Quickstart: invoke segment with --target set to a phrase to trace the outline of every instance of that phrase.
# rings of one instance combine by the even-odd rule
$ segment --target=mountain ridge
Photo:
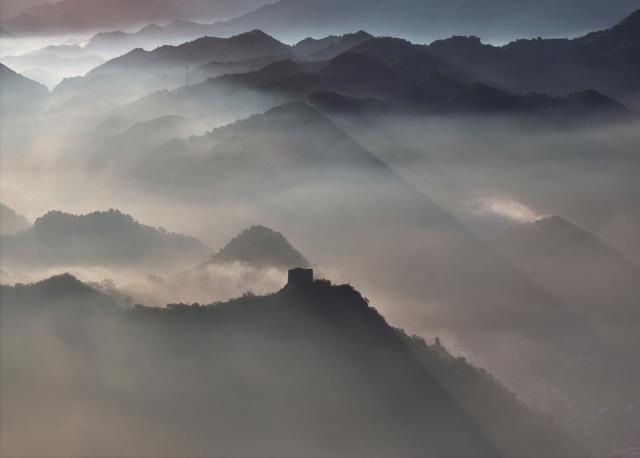
[[[515,397],[484,372],[450,355],[438,340],[433,347],[390,326],[357,290],[348,285],[335,286],[324,280],[289,285],[269,296],[249,296],[209,306],[176,304],[163,308],[118,308],[105,297],[67,274],[32,285],[0,286],[3,314],[3,334],[10,341],[22,333],[28,337],[37,315],[41,332],[55,332],[57,357],[65,359],[67,348],[79,346],[74,353],[74,362],[100,371],[127,367],[127,385],[101,385],[101,397],[90,391],[78,399],[79,405],[97,408],[105,395],[124,396],[143,382],[148,387],[137,395],[145,403],[160,399],[196,374],[199,379],[178,400],[159,403],[154,411],[178,413],[188,425],[204,414],[210,422],[224,416],[224,429],[237,428],[257,439],[259,447],[250,447],[238,435],[226,434],[227,442],[207,439],[192,428],[175,428],[172,440],[180,448],[189,442],[212,452],[243,451],[244,456],[263,456],[266,449],[288,457],[298,450],[330,451],[335,455],[354,454],[407,456],[426,447],[436,456],[467,455],[496,457],[526,450],[525,457],[540,453],[566,457],[578,456],[582,452],[543,417],[522,405]],[[226,410],[253,404],[253,416],[269,412],[273,405],[281,405],[284,428],[274,428],[271,422],[255,424]],[[94,360],[107,349],[98,343],[114,331],[129,350],[99,360],[107,367],[97,368]],[[36,343],[26,338],[22,347],[27,350],[17,373],[27,375],[34,365],[29,349]],[[40,403],[58,412],[61,400],[46,389],[36,396]],[[78,388],[92,382],[74,371],[69,374],[65,386]],[[49,381],[50,373],[45,369],[33,383],[19,387],[27,392]],[[215,361],[216,371],[197,366],[202,360]],[[177,381],[161,375],[181,367]],[[4,388],[13,394],[18,387],[12,377]],[[121,399],[112,401],[112,408],[127,412]],[[285,447],[265,438],[288,437]],[[144,358],[144,369],[133,363],[132,354]],[[239,361],[252,362],[253,371],[245,373]],[[306,435],[303,441],[291,440],[291,431]],[[161,424],[149,417],[149,426],[162,432]],[[322,437],[303,434],[310,429],[322,431]],[[10,356],[15,346],[3,347],[3,356]],[[84,421],[96,421],[91,408]],[[115,445],[112,438],[104,443],[110,451]],[[149,380],[143,376],[150,371],[158,377]],[[485,400],[490,400],[493,409],[487,413]],[[230,344],[235,358],[229,358]],[[204,402],[199,396],[210,393]],[[232,391],[243,395],[229,397]],[[196,409],[198,402],[207,408]],[[67,421],[63,413],[59,422]]]
[[[152,264],[161,260],[174,259],[176,263],[187,262],[194,262],[204,257],[207,250],[206,246],[196,239],[191,237],[169,233],[164,230],[142,225],[130,216],[115,210],[104,212],[96,212],[80,216],[56,211],[52,211],[37,219],[29,229],[17,234],[0,237],[3,253],[3,259],[8,265],[27,266],[37,265],[42,266],[96,265],[129,267]]]

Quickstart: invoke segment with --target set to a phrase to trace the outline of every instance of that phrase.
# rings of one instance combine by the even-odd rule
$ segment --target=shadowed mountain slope
[[[48,96],[49,92],[46,87],[17,73],[5,65],[0,64],[0,109],[6,116],[11,115],[18,115],[41,107],[45,102]]]
[[[634,112],[595,90],[574,91],[565,96],[551,96],[540,93],[519,94],[484,82],[457,64],[453,64],[445,57],[434,54],[428,47],[393,38],[378,38],[368,40],[325,62],[297,62],[287,59],[273,62],[258,70],[240,74],[226,75],[174,91],[155,93],[132,104],[131,109],[149,113],[154,111],[183,113],[193,109],[200,113],[215,112],[217,106],[234,106],[234,99],[260,107],[267,102],[278,103],[301,99],[312,99],[319,94],[325,94],[324,100],[330,111],[340,111],[340,98],[368,100],[374,103],[343,103],[344,111],[382,110],[409,113],[425,113],[438,114],[465,113],[514,114],[534,117],[555,123],[568,124],[629,120],[634,117]],[[326,94],[335,94],[332,101]]]
[[[356,290],[348,286],[334,286],[325,281],[289,285],[275,295],[244,298],[210,306],[171,305],[166,309],[137,308],[120,311],[103,296],[66,275],[29,286],[1,287],[3,368],[10,374],[3,381],[10,422],[3,424],[3,451],[14,454],[56,448],[70,454],[85,454],[90,444],[82,440],[67,440],[69,428],[53,428],[45,419],[56,416],[56,425],[67,425],[73,421],[68,402],[82,409],[84,429],[102,428],[110,433],[103,436],[100,448],[111,456],[122,456],[132,449],[145,454],[157,452],[185,455],[300,456],[415,456],[426,452],[433,457],[468,456],[583,456],[581,452],[540,415],[530,411],[485,373],[449,355],[439,343],[431,347],[390,327]],[[40,358],[54,358],[63,364],[73,356],[74,363],[62,380],[57,379],[50,366],[39,364]],[[20,402],[28,397],[44,410],[42,422],[26,423],[32,403]],[[133,436],[126,430],[141,420],[146,425]],[[21,433],[27,430],[40,441],[26,441]],[[35,325],[40,329],[38,342],[30,337]],[[108,374],[121,374],[112,383]],[[43,347],[37,343],[45,340],[51,345]]]
[[[101,91],[116,97],[118,88],[126,94],[137,93],[149,93],[155,90],[172,88],[183,85],[186,78],[185,67],[190,65],[190,81],[194,83],[225,74],[255,71],[275,61],[294,58],[315,61],[332,58],[372,37],[364,32],[339,36],[332,36],[317,40],[309,39],[294,46],[289,46],[257,29],[227,38],[196,35],[192,41],[171,46],[164,45],[150,51],[145,51],[139,47],[107,62],[92,70],[83,77],[69,78],[56,87],[54,94],[59,97],[68,97],[72,95],[85,94],[89,91]],[[122,41],[131,34],[117,34],[114,40]],[[149,32],[142,31],[138,32],[148,39]],[[93,49],[90,41],[86,49]],[[102,36],[101,41],[108,39]]]
[[[456,37],[435,42],[428,46],[429,51],[464,70],[473,77],[518,93],[534,91],[557,95],[577,90],[593,89],[617,98],[624,98],[636,95],[640,89],[640,64],[640,23],[638,19],[640,12],[636,12],[611,28],[574,39],[518,40],[501,47],[483,44],[477,37]]]
[[[621,254],[607,245],[595,236],[561,216],[552,216],[524,226],[515,228],[496,242],[502,252],[531,278],[562,299],[566,303],[588,315],[591,322],[606,329],[610,327],[617,329],[615,336],[622,341],[629,339],[630,334],[621,332],[620,326],[629,330],[637,330],[640,325],[640,311],[636,308],[640,300],[640,268]]]

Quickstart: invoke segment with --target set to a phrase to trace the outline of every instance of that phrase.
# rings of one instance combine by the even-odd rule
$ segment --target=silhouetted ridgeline
[[[206,259],[210,249],[194,238],[143,225],[131,217],[116,210],[111,210],[106,212],[96,212],[86,215],[73,215],[56,211],[50,212],[36,220],[32,227],[17,234],[0,237],[3,261],[10,265],[46,267],[55,266],[89,266],[93,265],[130,267],[135,266],[148,266],[160,262],[175,261],[183,265],[193,265]]]
[[[0,63],[0,111],[5,118],[4,122],[8,122],[9,118],[27,113],[34,110],[41,108],[45,102],[49,94],[48,89],[44,86],[17,73],[5,65]]]
[[[376,38],[364,32],[304,40],[292,47],[259,30],[254,30],[227,38],[204,37],[176,46],[163,46],[151,51],[136,49],[95,68],[84,76],[65,80],[52,93],[57,97],[101,95],[129,100],[143,94],[153,94],[128,107],[133,110],[151,106],[155,117],[164,114],[186,114],[194,109],[203,114],[214,112],[217,105],[232,106],[240,102],[270,106],[288,101],[307,98],[318,92],[330,92],[345,97],[374,101],[391,105],[397,111],[439,113],[521,113],[564,121],[609,116],[616,118],[629,117],[632,113],[610,97],[634,104],[639,90],[640,32],[637,12],[611,28],[573,39],[521,39],[502,46],[484,45],[478,37],[456,36],[423,45],[396,38]],[[191,87],[185,85],[185,64],[191,67]]]
[[[293,247],[283,234],[262,226],[252,226],[233,239],[222,249],[211,258],[211,262],[242,262],[257,267],[270,266],[284,268],[292,268],[297,266],[310,267],[309,261]]]
[[[276,294],[260,297],[247,295],[229,302],[205,306],[172,305],[165,308],[118,309],[110,299],[69,276],[59,276],[34,285],[1,288],[3,385],[6,428],[1,451],[9,455],[42,455],[51,452],[80,455],[99,452],[113,457],[158,453],[183,456],[476,456],[585,456],[545,419],[530,411],[488,375],[449,355],[439,342],[433,347],[392,328],[351,286],[334,286],[325,280],[294,281]],[[98,444],[78,432],[99,434]],[[77,415],[82,415],[82,425],[76,424]]]

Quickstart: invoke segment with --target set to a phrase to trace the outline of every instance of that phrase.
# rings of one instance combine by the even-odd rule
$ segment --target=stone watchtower
[[[288,287],[304,287],[312,285],[314,281],[314,276],[313,269],[294,268],[296,269],[290,269],[288,273]]]

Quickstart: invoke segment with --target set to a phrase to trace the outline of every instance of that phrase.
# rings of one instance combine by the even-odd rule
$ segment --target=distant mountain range
[[[364,29],[376,35],[398,36],[416,41],[426,42],[452,35],[477,35],[486,40],[504,42],[519,37],[562,37],[578,35],[590,30],[603,28],[621,19],[640,7],[639,0],[618,0],[614,2],[603,0],[564,0],[560,2],[549,0],[482,0],[470,2],[463,0],[401,0],[397,1],[381,0],[354,0],[347,2],[339,0],[281,0],[273,5],[268,5],[240,17],[211,26],[212,34],[233,34],[245,30],[257,28],[283,39],[294,41],[309,36],[322,36],[328,33],[343,34],[353,30]]]
[[[159,115],[197,113],[203,116],[215,112],[216,107],[240,105],[240,101],[257,109],[262,109],[274,104],[305,100],[324,111],[331,113],[380,113],[387,112],[443,115],[459,113],[482,114],[505,114],[529,116],[560,124],[598,123],[633,119],[636,114],[616,101],[595,90],[576,91],[563,96],[550,96],[540,93],[516,94],[482,82],[467,82],[462,76],[458,79],[438,69],[445,65],[438,59],[433,60],[417,58],[388,64],[375,55],[378,50],[394,44],[393,39],[379,39],[366,42],[367,48],[357,47],[327,62],[296,62],[288,59],[274,62],[256,71],[222,76],[169,92],[156,92],[129,105],[124,109],[141,117]],[[383,53],[382,59],[393,54]]]
[[[134,180],[147,191],[177,193],[183,196],[197,194],[213,197],[217,188],[223,196],[228,192],[237,192],[239,196],[247,195],[270,181],[284,187],[292,180],[297,180],[296,172],[310,173],[311,164],[319,171],[341,168],[359,173],[376,173],[385,168],[379,161],[336,126],[325,115],[303,102],[292,102],[230,125],[215,129],[202,136],[185,139],[175,139],[150,150],[140,150],[120,161],[116,158],[104,157],[110,162],[115,174],[125,180]],[[201,94],[200,101],[206,104],[210,100]],[[236,97],[233,93],[229,93],[230,98]],[[224,98],[217,103],[226,103]]]
[[[131,217],[118,211],[113,210],[78,216],[60,212],[51,212],[36,220],[33,226],[19,233],[0,237],[0,243],[4,265],[16,268],[32,267],[47,268],[63,266],[70,267],[88,267],[92,266],[115,267],[147,268],[161,262],[171,262],[175,267],[192,265],[206,259],[211,250],[196,239],[140,224]]]
[[[78,45],[60,45],[58,46],[47,46],[41,49],[21,55],[6,55],[2,57],[2,62],[21,73],[29,72],[32,73],[45,71],[53,75],[52,77],[44,78],[38,82],[49,85],[53,88],[57,84],[64,78],[84,74],[99,65],[105,62],[105,59],[98,55],[90,52],[84,48]]]
[[[579,415],[586,415],[586,410],[618,405],[618,393],[588,401],[588,391],[616,385],[616,393],[626,392],[619,377],[621,367],[627,364],[618,357],[625,353],[590,322],[592,317],[605,312],[608,302],[598,307],[594,300],[567,303],[568,298],[586,297],[576,293],[575,285],[563,284],[553,267],[581,265],[581,242],[566,263],[552,256],[540,264],[549,274],[538,278],[519,266],[529,251],[536,256],[542,250],[524,245],[522,257],[512,257],[479,239],[426,195],[419,192],[325,115],[304,102],[293,102],[214,130],[202,136],[173,140],[147,151],[134,151],[122,165],[114,160],[112,176],[120,177],[122,186],[135,182],[136,191],[214,206],[218,204],[268,214],[267,226],[286,219],[291,231],[305,234],[323,249],[313,254],[312,261],[330,270],[334,261],[361,281],[378,287],[384,293],[421,301],[430,316],[425,326],[458,330],[455,337],[471,348],[517,346],[519,357],[491,361],[498,366],[506,364],[508,376],[516,377],[525,393],[549,382],[562,391],[540,396],[551,405],[555,395],[577,397],[584,407]],[[636,336],[637,321],[616,319],[610,322],[617,336]],[[605,384],[595,380],[578,393],[575,387],[576,380],[597,369],[609,375]],[[386,244],[370,237],[372,229],[389,237]],[[417,240],[406,254],[399,240]],[[472,292],[460,286],[461,278],[476,285]],[[620,284],[634,285],[629,269]],[[191,99],[211,103],[203,91]],[[628,302],[620,303],[620,309],[634,316]],[[579,359],[587,347],[593,359]],[[632,299],[636,286],[621,293]],[[503,250],[508,252],[510,246],[505,235]],[[559,280],[550,288],[544,279]],[[391,266],[402,275],[388,274]],[[382,265],[369,265],[376,258]],[[626,343],[622,348],[635,347]]]
[[[98,91],[102,94],[114,94],[149,93],[155,90],[173,88],[184,85],[187,77],[185,67],[190,65],[190,82],[195,83],[227,73],[238,73],[257,70],[275,61],[285,59],[318,59],[331,58],[357,44],[362,43],[373,37],[363,32],[337,37],[329,37],[319,40],[308,40],[295,46],[289,46],[258,30],[254,30],[229,38],[205,37],[175,46],[163,46],[151,51],[136,49],[120,57],[111,60],[87,73],[85,77],[66,79],[55,89],[54,96],[65,97],[89,91]]]
[[[334,286],[326,281],[290,284],[275,294],[263,297],[248,296],[213,306],[170,305],[166,308],[119,309],[109,298],[66,274],[32,285],[0,288],[3,342],[2,353],[7,424],[4,450],[14,454],[44,452],[55,444],[64,454],[84,455],[88,447],[64,426],[74,421],[69,401],[83,412],[83,427],[111,431],[101,439],[101,450],[111,456],[123,456],[133,448],[144,454],[154,454],[159,446],[166,454],[193,455],[196,451],[210,455],[276,456],[415,456],[428,450],[431,457],[470,456],[577,457],[584,453],[542,415],[527,408],[488,374],[449,354],[439,341],[433,346],[395,329],[351,286]],[[30,424],[31,437],[43,438],[35,443],[12,433],[21,430],[33,404],[38,406],[44,421]],[[68,368],[63,378],[41,359],[54,360]],[[129,436],[131,425],[144,421],[144,432]],[[109,382],[118,373],[118,383]]]
[[[178,46],[165,46],[149,52],[139,49],[104,64],[80,78],[66,80],[55,89],[54,95],[61,98],[91,93],[128,95],[179,86],[185,82],[185,65],[191,65],[192,85],[171,93],[162,93],[146,98],[144,103],[153,105],[154,115],[183,114],[179,109],[180,104],[205,106],[222,98],[230,99],[229,92],[242,91],[254,100],[256,94],[264,94],[273,104],[313,97],[315,93],[333,93],[338,96],[382,102],[392,109],[437,113],[466,112],[504,112],[533,114],[557,121],[567,121],[611,117],[618,120],[631,114],[610,96],[633,104],[640,91],[640,68],[634,62],[640,62],[640,25],[637,12],[608,30],[571,40],[518,40],[502,47],[485,45],[475,37],[454,37],[427,45],[417,45],[397,38],[373,38],[364,32],[318,40],[309,39],[290,47],[257,30],[227,39],[204,38]],[[167,112],[161,107],[163,97],[177,111]],[[330,106],[331,98],[325,98],[325,103]],[[223,73],[237,73],[233,75],[218,76]]]
[[[169,30],[170,34],[192,39],[205,34],[217,36],[230,36],[254,29],[261,29],[282,39],[294,42],[310,36],[340,35],[358,29],[365,29],[377,35],[398,36],[424,42],[454,34],[478,35],[487,40],[507,41],[519,36],[533,37],[542,36],[574,36],[591,30],[605,27],[640,7],[638,0],[565,0],[559,3],[551,0],[501,0],[466,2],[462,0],[447,1],[439,0],[354,0],[347,2],[336,0],[281,0],[272,4],[265,0],[208,0],[187,0],[178,2],[170,0],[124,0],[110,1],[106,9],[104,0],[66,0],[58,3],[41,5],[27,10],[17,17],[4,21],[4,28],[12,33],[25,35],[34,34],[69,33],[91,30],[106,30],[156,22],[178,21]],[[230,20],[206,25],[185,21],[191,19],[229,18],[234,15],[238,16]]]

